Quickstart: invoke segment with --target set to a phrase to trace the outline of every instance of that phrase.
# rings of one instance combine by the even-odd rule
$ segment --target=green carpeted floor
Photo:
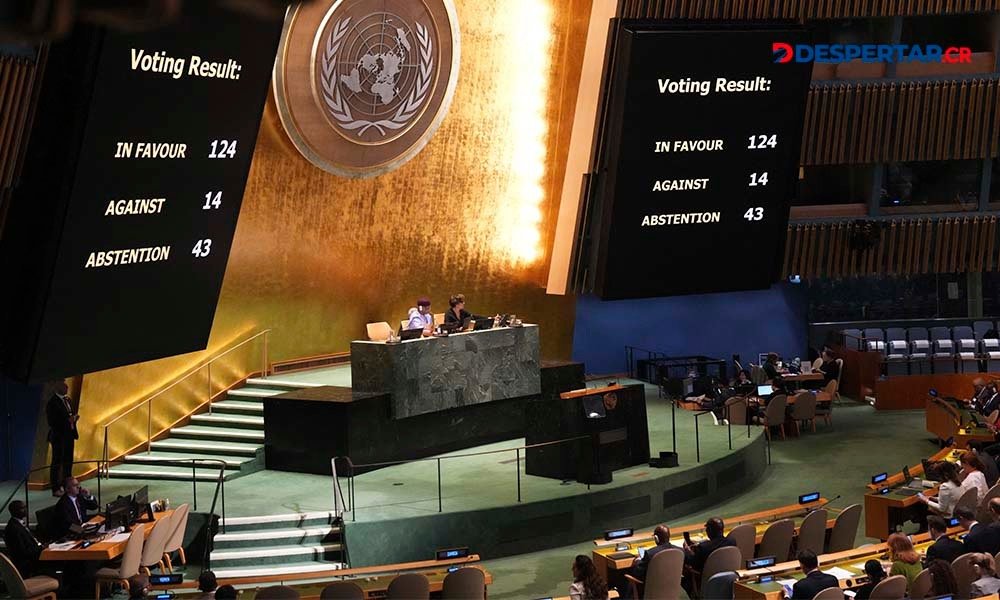
[[[818,490],[828,499],[843,496],[830,505],[841,508],[854,503],[862,503],[865,486],[872,474],[884,471],[895,472],[903,466],[915,464],[938,449],[926,433],[924,411],[877,411],[866,405],[846,402],[835,407],[833,427],[818,426],[818,433],[805,433],[801,439],[778,440],[772,444],[772,464],[759,482],[740,496],[720,499],[717,505],[708,510],[690,515],[673,524],[699,523],[711,516],[738,515],[796,502],[797,495]],[[576,554],[591,554],[593,544],[589,542],[551,550],[487,561],[485,565],[495,578],[489,594],[492,600],[508,600],[566,595],[571,581],[571,563]],[[649,527],[654,523],[634,523],[635,527]],[[859,531],[858,543],[865,541]]]

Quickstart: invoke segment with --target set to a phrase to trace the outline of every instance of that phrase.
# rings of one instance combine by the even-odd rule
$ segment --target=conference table
[[[876,484],[867,484],[868,492],[864,495],[865,536],[885,541],[897,525],[905,521],[905,512],[920,503],[916,494],[903,490],[900,486],[906,483],[901,471],[888,477],[886,481]],[[941,450],[929,458],[930,462],[943,461],[957,462],[965,450],[948,447]],[[908,467],[912,479],[924,475],[923,464]],[[935,496],[937,492],[937,485],[924,491],[925,496]],[[888,493],[881,493],[884,488],[888,488]]]
[[[790,561],[763,568],[738,571],[738,580],[734,587],[734,599],[739,600],[782,600],[785,596],[785,585],[791,586],[804,576],[797,561]],[[867,583],[864,567],[865,562],[870,559],[881,560],[888,571],[889,565],[885,563],[887,548],[886,543],[882,543],[819,556],[820,569],[829,574],[836,576],[842,589],[851,589]],[[922,555],[933,542],[927,533],[911,536],[915,549]],[[946,534],[954,538],[966,531],[960,527],[952,527]],[[759,582],[761,577],[772,577],[773,581]],[[987,598],[997,599],[995,595]]]
[[[631,536],[612,540],[594,539],[595,548],[592,552],[592,559],[599,574],[611,585],[624,582],[624,574],[631,568],[640,548],[647,549],[656,545],[652,537],[652,530],[635,533]],[[724,519],[727,535],[734,527],[748,523],[754,524],[756,528],[756,544],[760,543],[764,532],[771,523],[784,519],[792,519],[795,524],[795,536],[798,536],[798,527],[809,511],[820,508],[826,508],[830,517],[827,522],[827,532],[833,528],[836,516],[842,511],[824,505],[828,501],[821,498],[813,502],[788,505]],[[696,543],[705,539],[703,523],[671,527],[671,543],[679,547],[683,545],[685,532],[690,534],[692,541]],[[629,548],[622,550],[615,549],[622,544],[628,544]]]
[[[109,561],[123,555],[128,541],[129,533],[120,534],[105,534],[100,541],[92,544],[86,548],[78,547],[84,542],[82,540],[64,548],[65,544],[49,544],[41,553],[40,560],[47,561]],[[136,523],[134,527],[144,527],[144,537],[148,537],[152,531],[155,523],[173,513],[173,509],[154,514],[154,522]],[[97,515],[87,522],[96,525],[104,522],[104,515]]]

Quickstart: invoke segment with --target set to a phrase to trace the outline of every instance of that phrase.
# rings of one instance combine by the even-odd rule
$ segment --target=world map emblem
[[[333,174],[350,177],[372,177],[391,171],[415,156],[429,141],[447,114],[457,81],[459,58],[459,29],[452,0],[319,0],[292,8],[286,20],[274,77],[275,97],[282,124],[296,148],[315,165]]]

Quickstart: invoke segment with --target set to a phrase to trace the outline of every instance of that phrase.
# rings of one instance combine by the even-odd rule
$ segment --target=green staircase
[[[299,389],[321,385],[282,380],[278,378],[250,378],[241,388],[230,390],[225,396],[218,399],[205,412],[193,415],[188,425],[171,429],[169,437],[152,442],[150,452],[140,452],[126,456],[123,463],[110,468],[109,477],[119,479],[191,481],[192,468],[169,463],[176,460],[203,459],[225,462],[226,481],[264,469],[264,433],[263,398]],[[199,481],[213,481],[217,477],[218,467],[216,463],[196,467],[193,472]]]

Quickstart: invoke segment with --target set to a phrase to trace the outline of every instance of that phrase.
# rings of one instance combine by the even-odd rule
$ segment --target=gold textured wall
[[[445,311],[450,293],[465,292],[471,312],[513,312],[542,326],[542,357],[567,359],[571,349],[575,299],[545,294],[544,285],[589,16],[590,0],[456,0],[462,41],[460,77],[452,106],[438,133],[416,158],[392,173],[370,180],[349,180],[330,175],[312,166],[293,149],[282,129],[271,99],[266,109],[208,351],[85,375],[81,396],[81,439],[77,446],[77,458],[99,457],[103,442],[103,424],[210,355],[259,329],[274,328],[269,349],[273,360],[348,350],[350,340],[364,336],[366,322],[402,320],[418,295],[431,296],[435,313]],[[112,436],[112,455],[136,442],[135,424],[130,435],[122,431]]]

